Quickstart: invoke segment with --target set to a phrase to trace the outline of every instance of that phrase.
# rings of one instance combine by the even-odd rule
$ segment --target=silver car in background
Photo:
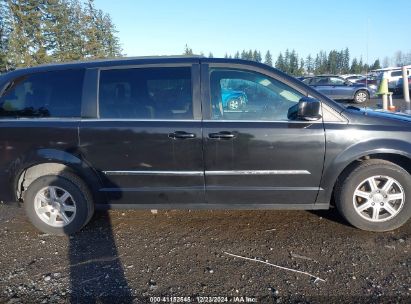
[[[363,84],[359,83],[354,83],[347,80],[339,76],[331,75],[320,75],[318,76],[308,77],[303,79],[302,81],[327,96],[335,100],[348,100],[353,101],[356,103],[363,103],[367,101],[371,98],[376,97],[376,86],[367,86]]]

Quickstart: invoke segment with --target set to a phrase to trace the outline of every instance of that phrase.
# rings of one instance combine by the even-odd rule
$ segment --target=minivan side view
[[[70,234],[78,231],[89,222],[95,209],[129,208],[168,209],[328,209],[333,204],[350,224],[361,229],[373,231],[387,231],[402,226],[411,217],[411,116],[381,112],[342,106],[301,82],[271,67],[259,63],[234,59],[192,57],[151,57],[92,61],[47,65],[13,71],[0,76],[0,201],[22,201],[28,217],[39,230],[53,234]]]

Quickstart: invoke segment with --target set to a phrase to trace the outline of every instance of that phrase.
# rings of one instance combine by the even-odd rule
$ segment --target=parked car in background
[[[394,91],[396,87],[397,83],[400,78],[402,78],[402,72],[401,68],[395,67],[397,68],[388,68],[376,70],[378,74],[378,85],[384,77],[388,80],[388,88],[390,91]],[[407,75],[411,77],[411,66],[407,66]]]
[[[397,82],[396,86],[394,90],[394,94],[403,95],[403,85],[404,81],[403,78],[400,78]],[[408,82],[410,91],[411,94],[411,76],[409,76],[408,78]]]
[[[329,97],[335,100],[351,100],[357,103],[363,103],[367,101],[371,98],[376,96],[376,88],[371,87],[360,84],[353,83],[341,77],[333,75],[322,75],[304,79],[303,82],[309,85],[320,92]]]
[[[223,108],[234,111],[239,110],[244,107],[247,102],[247,95],[242,91],[235,91],[227,89],[222,89],[221,96],[222,94],[222,102]]]
[[[360,84],[367,86],[371,88],[377,89],[378,85],[378,80],[377,76],[367,76],[357,80],[355,83]]]

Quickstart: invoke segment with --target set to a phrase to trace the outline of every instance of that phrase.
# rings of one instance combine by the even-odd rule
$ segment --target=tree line
[[[275,62],[271,53],[269,50],[263,56],[260,50],[244,50],[235,52],[234,55],[226,53],[224,57],[229,58],[242,59],[265,63],[270,66],[273,66],[282,71],[295,76],[301,76],[309,74],[346,74],[350,73],[357,74],[365,73],[369,71],[381,68],[381,64],[378,58],[371,66],[363,62],[362,58],[358,59],[356,58],[350,59],[350,53],[348,48],[341,50],[332,50],[329,52],[321,51],[314,56],[310,54],[305,58],[299,56],[295,50],[286,49],[285,52],[280,52]],[[193,53],[192,49],[186,45],[183,54],[186,55],[192,55]],[[209,53],[208,57],[213,57],[213,53]]]
[[[80,1],[76,0],[46,0],[42,1],[32,0],[0,0],[0,73],[18,67],[24,67],[53,62],[58,62],[87,59],[121,56],[122,51],[115,27],[109,15],[96,7],[93,0]]]

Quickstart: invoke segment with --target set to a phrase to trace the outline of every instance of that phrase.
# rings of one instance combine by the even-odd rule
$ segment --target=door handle
[[[197,136],[193,133],[188,133],[184,131],[176,131],[173,133],[169,133],[168,136],[169,138],[174,139],[187,139],[194,138]]]
[[[216,139],[231,139],[235,138],[235,135],[233,133],[226,131],[220,131],[222,132],[215,133],[211,133],[209,134],[209,138]]]

